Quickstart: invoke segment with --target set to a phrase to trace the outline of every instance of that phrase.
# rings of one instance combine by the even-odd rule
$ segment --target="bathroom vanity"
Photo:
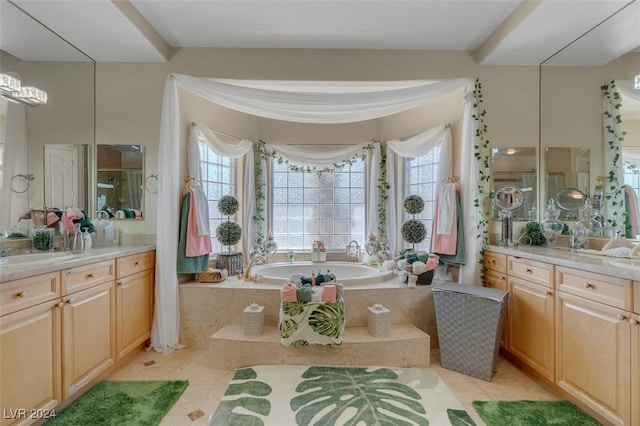
[[[559,395],[572,399],[614,425],[635,425],[640,423],[640,259],[622,259],[575,253],[566,250],[523,246],[512,248],[489,246],[484,252],[485,286],[507,289],[509,293],[508,319],[502,349],[508,357],[556,390]]]
[[[0,363],[2,370],[0,400],[3,413],[1,424],[29,424],[52,416],[56,407],[87,389],[88,384],[103,376],[137,349],[150,337],[152,319],[155,255],[154,247],[150,246],[97,248],[78,255],[66,255],[47,261],[40,259],[22,264],[18,261],[1,265],[0,277]]]

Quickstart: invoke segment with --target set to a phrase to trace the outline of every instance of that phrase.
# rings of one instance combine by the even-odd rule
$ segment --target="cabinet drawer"
[[[549,264],[528,259],[524,259],[510,256],[508,258],[508,275],[519,277],[532,282],[550,287],[553,287],[554,271],[554,265]]]
[[[564,267],[556,267],[556,284],[558,290],[618,308],[628,310],[632,310],[632,281],[598,274]]]
[[[499,289],[507,289],[507,277],[505,274],[491,270],[485,271],[485,286],[487,287]]]
[[[492,270],[503,273],[507,273],[507,256],[503,254],[495,253],[486,251],[483,256],[484,266],[487,269]]]
[[[58,271],[3,283],[0,287],[0,311],[1,315],[7,314],[39,304],[56,298],[60,296],[60,276]]]
[[[115,280],[115,264],[113,260],[110,260],[67,269],[62,272],[62,290],[64,295],[76,292],[109,281]]]
[[[150,251],[148,252],[127,256],[116,259],[116,263],[117,277],[119,278],[133,274],[148,269],[153,268],[155,264],[155,251]]]

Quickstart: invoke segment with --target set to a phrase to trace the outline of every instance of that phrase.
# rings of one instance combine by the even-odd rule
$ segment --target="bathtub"
[[[369,266],[357,263],[345,262],[337,262],[323,262],[319,263],[309,262],[277,263],[258,265],[253,266],[252,274],[259,276],[258,283],[265,284],[274,284],[280,286],[286,282],[291,275],[298,274],[309,276],[313,273],[325,273],[329,271],[336,276],[336,281],[343,284],[346,287],[356,287],[372,286],[383,283],[388,284],[388,280],[395,280],[396,276],[395,271],[389,270],[381,270],[377,267]]]

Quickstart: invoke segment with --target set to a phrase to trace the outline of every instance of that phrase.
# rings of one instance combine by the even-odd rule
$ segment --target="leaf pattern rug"
[[[475,424],[458,400],[434,371],[417,368],[341,366],[266,365],[237,369],[211,420],[210,426],[247,426],[272,425],[276,426],[383,425],[442,425],[467,426]]]

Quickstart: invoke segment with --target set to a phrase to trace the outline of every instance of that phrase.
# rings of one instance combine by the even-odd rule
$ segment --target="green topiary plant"
[[[242,237],[242,228],[237,224],[229,220],[229,216],[236,213],[239,207],[238,202],[232,195],[225,195],[219,199],[217,206],[221,213],[228,216],[227,221],[220,224],[216,229],[216,237],[221,244],[228,246],[228,251],[231,252],[231,247],[239,242]]]

